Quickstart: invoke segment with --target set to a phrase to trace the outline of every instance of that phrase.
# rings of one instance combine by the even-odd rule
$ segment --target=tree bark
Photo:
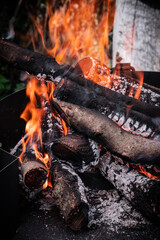
[[[118,54],[122,58],[122,62],[129,62],[137,70],[139,69],[143,71],[160,71],[160,10],[152,8],[146,4],[138,0],[128,1],[130,0],[116,0],[116,12],[113,31],[113,67],[116,63],[116,59]]]
[[[67,116],[69,120],[71,126],[81,133],[93,139],[97,142],[107,147],[110,151],[123,157],[128,159],[128,161],[139,163],[137,162],[143,163],[145,162],[150,164],[153,163],[159,164],[160,154],[160,141],[156,141],[139,136],[131,134],[132,133],[127,132],[121,128],[111,120],[105,116],[101,114],[96,111],[68,103],[62,101],[56,100],[56,101],[60,106]]]
[[[80,171],[89,167],[91,163],[98,162],[99,158],[99,149],[96,143],[94,143],[94,148],[92,149],[93,144],[92,143],[88,138],[83,135],[82,135],[74,133],[62,137],[53,141],[52,150],[53,154],[59,158],[66,161],[67,162],[71,163],[73,167],[74,168],[78,171]]]
[[[63,215],[66,223],[72,230],[77,231],[87,226],[88,222],[88,211],[89,209],[87,200],[85,194],[84,188],[85,188],[80,178],[68,165],[62,164],[59,162],[54,161],[51,170],[51,182],[52,182],[55,199],[55,203],[60,210],[62,215]]]
[[[160,134],[158,133],[159,126],[154,122],[152,117],[146,115],[148,114],[147,110],[145,114],[134,110],[124,105],[123,102],[117,100],[116,103],[112,101],[107,99],[105,95],[104,96],[96,94],[96,92],[86,87],[81,86],[69,80],[63,79],[59,85],[58,84],[54,92],[54,97],[63,101],[64,101],[88,108],[96,110],[105,115],[114,121],[118,124],[123,128],[127,130],[142,136],[147,137],[153,135],[156,131],[155,137]]]

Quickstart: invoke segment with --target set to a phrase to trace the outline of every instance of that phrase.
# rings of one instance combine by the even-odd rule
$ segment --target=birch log
[[[116,3],[116,9],[117,7],[115,18],[113,34],[113,67],[116,63],[116,56],[118,52],[121,59],[122,57],[122,62],[130,62],[132,66],[136,69],[140,68],[144,71],[160,71],[160,10],[158,9],[152,8],[146,4],[138,0],[128,1],[130,0],[117,0]]]

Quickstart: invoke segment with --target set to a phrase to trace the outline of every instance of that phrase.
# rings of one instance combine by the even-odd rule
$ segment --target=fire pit
[[[70,239],[75,237],[81,239],[88,239],[92,238],[103,239],[129,238],[133,239],[150,237],[158,239],[159,233],[158,229],[160,212],[159,204],[160,196],[159,166],[160,150],[159,132],[160,102],[160,95],[158,86],[151,86],[146,83],[142,85],[140,74],[132,69],[128,64],[124,66],[118,65],[115,70],[108,69],[91,58],[87,58],[82,61],[74,68],[67,65],[59,65],[55,60],[2,40],[0,42],[1,56],[16,67],[37,75],[30,80],[26,89],[27,99],[24,90],[10,96],[0,102],[2,133],[1,138],[2,148],[19,157],[19,169],[21,192],[23,196],[22,204],[22,222],[14,239],[36,238],[43,239],[65,238]],[[83,67],[90,63],[90,69],[95,68],[99,75],[100,84],[93,82],[91,72],[85,72]],[[110,75],[110,85],[104,86],[102,75],[108,71]],[[121,76],[117,75],[117,71],[121,71]],[[35,235],[34,231],[35,224],[37,229]]]

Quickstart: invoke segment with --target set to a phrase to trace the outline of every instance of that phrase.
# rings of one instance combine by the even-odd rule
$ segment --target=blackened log
[[[37,160],[34,154],[30,152],[25,152],[27,153],[24,153],[22,162],[21,167],[21,171],[24,185],[31,190],[40,189],[42,188],[47,179],[48,173],[47,169],[44,163],[38,159]]]
[[[160,107],[156,106],[143,102],[140,101],[136,99],[122,94],[111,90],[111,89],[104,87],[101,86],[87,79],[80,77],[76,77],[75,73],[71,75],[75,77],[71,78],[70,76],[66,79],[68,79],[79,84],[79,85],[92,90],[92,94],[94,92],[96,97],[98,98],[101,96],[104,98],[106,98],[106,101],[109,101],[116,104],[119,103],[123,106],[125,107],[127,106],[133,110],[134,110],[141,113],[146,114],[151,117],[159,117],[160,115]]]
[[[147,137],[151,136],[155,131],[157,136],[159,133],[158,131],[159,127],[157,123],[153,121],[153,119],[149,116],[147,116],[147,112],[144,114],[136,111],[126,106],[125,107],[123,103],[117,101],[116,103],[110,101],[104,96],[97,95],[96,92],[86,87],[81,86],[77,84],[76,83],[66,79],[63,79],[56,87],[55,91],[54,92],[54,97],[63,101],[64,101],[92,109],[96,110],[104,114],[118,124],[123,128],[126,129],[131,132]]]
[[[57,63],[56,62],[54,58],[50,58],[38,53],[19,46],[15,44],[8,41],[0,40],[0,57],[16,68],[20,69],[21,70],[26,71],[35,75],[41,74],[50,75],[52,76],[59,68],[59,64]]]
[[[152,163],[159,164],[160,154],[160,141],[156,141],[132,134],[124,130],[107,117],[101,114],[96,111],[68,103],[57,100],[57,102],[63,110],[67,116],[69,120],[71,126],[81,133],[93,139],[104,146],[105,146],[112,152],[126,158],[130,161],[136,163],[142,162],[151,164]]]
[[[103,176],[114,185],[116,189],[120,191],[134,206],[137,209],[145,216],[151,220],[160,223],[160,180],[148,178],[132,168],[128,163],[126,163],[119,158],[110,154],[108,151],[100,160],[99,168]]]
[[[53,141],[52,150],[53,154],[59,158],[64,160],[70,162],[74,168],[75,168],[79,171],[85,169],[91,165],[89,164],[94,164],[98,162],[99,158],[99,152],[98,145],[95,143],[94,149],[93,146],[92,142],[86,137],[82,135],[74,133],[75,134],[70,134],[62,137]]]
[[[55,108],[53,107],[48,99],[43,96],[41,96],[41,105],[43,106],[43,110],[44,112],[41,121],[42,142],[43,146],[43,151],[50,155],[51,153],[51,147],[52,141],[61,137],[64,133],[64,129],[63,129],[59,114],[57,112]]]
[[[140,77],[143,82],[139,96],[139,100],[142,101],[155,105],[160,106],[160,87],[158,88],[155,87],[147,84],[143,81],[145,77],[143,72],[138,72],[128,63],[118,63],[115,67],[114,69],[109,69],[106,65],[91,57],[86,57],[82,59],[81,59],[76,66],[76,68],[80,68],[82,70],[83,74],[84,77],[93,81],[97,83],[102,86],[106,86],[106,87],[111,89],[124,95],[130,95],[132,92],[132,96],[134,96],[136,92],[140,85]]]
[[[149,116],[154,117],[160,116],[160,108],[152,105],[149,105],[136,99],[120,94],[105,87],[103,87],[89,80],[77,75],[77,70],[67,65],[60,65],[56,62],[54,58],[47,57],[43,55],[21,47],[15,44],[2,40],[0,40],[0,56],[1,58],[20,70],[27,71],[36,75],[41,74],[39,75],[45,74],[48,80],[50,79],[55,82],[59,82],[63,77],[65,77],[70,80],[77,83],[82,86],[88,87],[95,91],[96,94],[105,96],[109,101],[116,102],[123,102],[124,105],[131,105],[132,109],[140,112],[146,114],[146,111]]]
[[[59,163],[61,162],[54,161],[51,170],[51,181],[54,189],[55,203],[58,207],[60,211],[63,216],[66,223],[72,230],[77,231],[78,231],[87,226],[88,222],[88,213],[89,209],[87,200],[85,195],[84,186],[81,180],[77,174],[68,166],[64,164]]]

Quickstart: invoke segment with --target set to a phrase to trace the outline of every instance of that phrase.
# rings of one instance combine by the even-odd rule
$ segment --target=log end
[[[75,168],[80,169],[84,166],[82,165],[88,166],[90,163],[95,161],[95,158],[94,153],[91,146],[90,147],[90,143],[87,138],[82,135],[76,134],[70,134],[57,139],[53,142],[52,149],[53,154],[57,156],[58,158],[69,161]]]
[[[48,172],[45,166],[42,162],[38,161],[28,161],[26,162],[22,162],[21,169],[23,180],[24,185],[31,190],[40,189],[43,185],[45,182],[47,178]]]

